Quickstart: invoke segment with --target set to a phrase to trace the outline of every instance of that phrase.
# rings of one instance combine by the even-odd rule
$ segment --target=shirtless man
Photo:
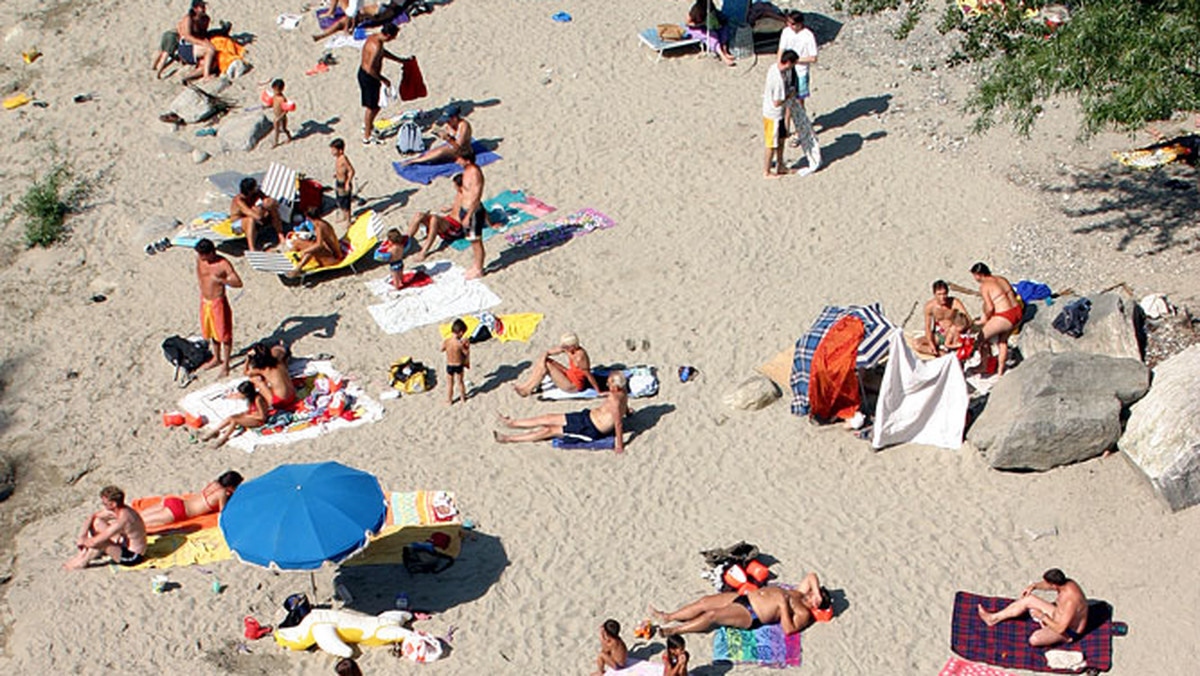
[[[104,508],[92,514],[86,521],[75,542],[78,553],[63,565],[64,569],[84,569],[92,560],[106,554],[115,562],[123,566],[135,566],[143,562],[147,546],[145,525],[140,515],[124,503],[125,496],[123,490],[114,486],[107,486],[99,493]]]
[[[1060,569],[1055,568],[1045,571],[1042,581],[1031,584],[1023,590],[1019,599],[997,612],[987,612],[981,604],[977,609],[980,618],[990,627],[1006,620],[1018,617],[1026,613],[1042,627],[1030,635],[1028,642],[1032,647],[1043,647],[1063,643],[1072,643],[1080,639],[1086,627],[1088,616],[1088,604],[1080,585],[1067,577]],[[1051,591],[1057,594],[1053,603],[1044,600],[1033,594],[1035,590]]]
[[[384,25],[379,34],[370,35],[363,46],[361,64],[357,76],[360,89],[360,101],[364,111],[363,145],[377,144],[383,141],[373,135],[373,123],[379,111],[379,99],[381,88],[391,86],[390,80],[381,74],[382,63],[385,58],[401,64],[404,60],[387,51],[383,45],[394,40],[398,33],[398,27],[390,23]]]
[[[259,228],[269,224],[274,228],[275,245],[280,243],[283,230],[277,202],[263,193],[255,179],[248,177],[241,180],[239,187],[239,194],[232,199],[230,209],[230,218],[236,222],[240,221],[242,232],[246,235],[249,251],[257,251]]]
[[[303,268],[311,262],[316,261],[319,267],[327,267],[335,264],[342,259],[341,243],[333,228],[327,221],[312,215],[308,220],[312,224],[314,236],[313,240],[295,239],[294,249],[301,254],[292,271],[288,272],[289,277],[301,276]]]
[[[195,246],[197,257],[196,270],[201,299],[200,315],[202,336],[211,343],[213,357],[203,367],[210,369],[220,365],[222,376],[229,374],[232,345],[232,312],[225,292],[226,287],[241,288],[243,283],[235,269],[228,260],[216,253],[215,247],[209,239],[201,239]]]
[[[983,314],[979,321],[982,326],[981,352],[985,369],[991,355],[990,344],[994,339],[998,344],[998,364],[997,375],[1004,375],[1008,350],[1008,339],[1016,325],[1021,321],[1022,311],[1013,288],[1006,278],[993,275],[987,265],[978,261],[970,270],[979,287],[983,302]]]
[[[189,12],[178,22],[177,29],[180,39],[178,53],[182,61],[189,63],[194,62],[198,64],[195,71],[181,80],[185,83],[198,78],[206,80],[214,77],[214,68],[217,51],[209,38],[210,17],[206,13],[206,0],[192,0]]]
[[[461,117],[461,111],[458,105],[450,105],[443,112],[438,121],[444,128],[435,131],[435,135],[443,141],[416,157],[402,162],[402,164],[413,164],[438,162],[455,159],[458,148],[472,145],[472,128],[469,122]]]
[[[456,216],[464,231],[464,237],[468,240],[473,256],[473,266],[464,274],[467,280],[483,277],[483,271],[485,254],[482,237],[484,228],[488,225],[487,211],[481,206],[485,180],[481,169],[475,162],[475,154],[470,144],[456,148],[456,162],[462,169],[462,195]]]
[[[914,346],[918,352],[936,357],[949,351],[945,346],[945,334],[953,325],[955,310],[969,317],[970,314],[960,299],[949,295],[948,284],[943,280],[937,280],[932,284],[933,298],[924,305],[924,320],[925,336],[915,341]]]
[[[510,435],[504,435],[494,432],[495,441],[502,443],[542,441],[558,437],[566,437],[583,441],[593,441],[609,437],[614,437],[614,451],[619,454],[624,452],[623,419],[629,412],[627,403],[626,380],[623,373],[614,370],[607,378],[608,391],[604,393],[602,402],[594,408],[566,414],[554,414],[519,420],[515,420],[502,415],[499,420],[508,427],[527,429],[532,431]]]
[[[723,626],[754,630],[765,624],[779,623],[786,635],[797,633],[812,624],[818,611],[831,617],[832,605],[828,591],[821,586],[815,573],[809,573],[796,590],[790,590],[777,587],[767,587],[751,591],[743,595],[738,592],[725,592],[706,596],[671,613],[664,613],[651,607],[650,613],[662,623],[680,623],[662,629],[663,635],[670,636],[679,634],[705,632],[717,626]]]

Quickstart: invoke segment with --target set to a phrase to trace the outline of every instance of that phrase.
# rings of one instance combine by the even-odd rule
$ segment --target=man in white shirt
[[[799,171],[802,176],[817,171],[821,163],[820,149],[805,109],[805,102],[810,92],[810,64],[817,62],[818,49],[815,36],[812,31],[805,26],[802,12],[792,11],[787,14],[787,27],[782,31],[779,44],[779,53],[789,49],[797,53],[797,63],[794,69],[795,77],[795,93],[785,104],[785,119],[787,126],[795,132],[792,141],[793,147],[803,147],[809,165]]]
[[[762,105],[764,124],[765,146],[764,169],[764,178],[778,177],[787,174],[783,159],[783,141],[786,135],[784,124],[784,104],[787,98],[787,91],[784,74],[795,66],[797,55],[793,50],[784,50],[779,56],[777,63],[767,69]],[[773,158],[775,163],[776,173],[771,173]]]

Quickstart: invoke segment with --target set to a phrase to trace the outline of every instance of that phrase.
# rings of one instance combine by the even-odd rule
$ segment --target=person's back
[[[1088,604],[1082,588],[1073,580],[1069,579],[1058,588],[1055,604],[1062,612],[1070,618],[1068,626],[1072,630],[1081,636],[1086,627],[1088,616]]]

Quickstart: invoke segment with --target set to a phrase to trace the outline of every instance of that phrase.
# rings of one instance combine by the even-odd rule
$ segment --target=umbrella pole
[[[315,572],[310,570],[310,581],[311,583],[314,602],[317,600],[317,589],[315,581]]]

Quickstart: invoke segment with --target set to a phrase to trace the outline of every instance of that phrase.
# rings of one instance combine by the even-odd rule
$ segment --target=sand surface
[[[380,423],[252,454],[195,445],[156,421],[180,396],[158,346],[167,335],[197,331],[193,255],[186,249],[145,256],[140,225],[154,215],[188,219],[209,208],[224,208],[203,177],[221,170],[256,171],[277,160],[330,183],[329,139],[346,137],[363,196],[394,225],[452,198],[447,180],[419,189],[392,174],[392,147],[361,148],[355,52],[341,49],[330,73],[306,77],[322,52],[309,41],[311,14],[294,33],[277,30],[274,15],[299,3],[214,3],[209,12],[256,36],[248,55],[255,68],[226,93],[244,106],[258,100],[258,83],[282,76],[298,106],[291,127],[318,130],[280,149],[220,155],[214,142],[156,120],[179,88],[178,77],[156,82],[148,69],[159,34],[185,10],[182,2],[11,0],[0,5],[4,60],[0,84],[18,83],[52,107],[0,113],[4,210],[47,163],[51,143],[100,184],[90,209],[72,219],[72,239],[49,250],[23,250],[17,222],[4,226],[5,263],[0,270],[0,447],[17,459],[22,484],[1,510],[8,533],[2,663],[16,673],[331,673],[332,657],[283,651],[267,640],[238,652],[243,615],[271,618],[289,592],[308,590],[308,576],[269,573],[230,561],[210,567],[228,589],[214,597],[210,575],[191,567],[171,571],[180,589],[155,597],[147,573],[58,570],[101,485],[118,483],[132,496],[197,489],[227,468],[255,477],[281,463],[338,460],[375,473],[390,487],[453,489],[478,529],[456,566],[437,578],[321,571],[317,595],[327,599],[339,574],[365,611],[382,611],[401,590],[435,617],[417,626],[440,635],[456,626],[452,654],[428,673],[587,674],[605,617],[633,627],[649,603],[673,607],[708,591],[698,551],[747,539],[779,561],[772,568],[784,582],[813,570],[849,604],[837,620],[804,633],[806,674],[935,674],[947,657],[953,592],[1015,593],[1048,567],[1059,565],[1132,627],[1117,643],[1113,674],[1184,674],[1198,659],[1200,510],[1170,514],[1120,454],[1043,474],[995,473],[973,452],[905,446],[878,453],[838,429],[821,429],[790,415],[784,401],[758,413],[731,412],[720,398],[758,364],[794,342],[825,303],[881,302],[893,321],[905,322],[936,277],[969,284],[969,264],[984,259],[1003,274],[1089,291],[1120,282],[1194,304],[1199,288],[1193,175],[1182,171],[1143,176],[1117,170],[1107,153],[1146,141],[1113,134],[1080,141],[1071,105],[1053,105],[1029,140],[1003,129],[968,137],[969,118],[960,111],[970,72],[913,68],[937,58],[918,43],[893,44],[887,20],[849,20],[820,1],[807,6],[847,23],[821,54],[812,102],[827,165],[813,177],[761,179],[761,89],[769,55],[729,69],[698,55],[655,62],[634,34],[687,11],[682,2],[458,0],[402,28],[393,51],[418,55],[431,91],[422,108],[466,100],[477,137],[496,141],[503,160],[485,169],[488,194],[521,187],[564,211],[591,206],[613,217],[617,227],[500,267],[487,277],[503,312],[545,312],[533,343],[481,344],[470,375],[481,391],[466,406],[445,407],[443,390],[390,402]],[[596,362],[651,363],[665,376],[659,396],[638,403],[627,454],[558,452],[545,445],[498,447],[490,438],[497,412],[523,416],[578,408],[519,399],[507,384],[563,331],[577,331]],[[375,301],[362,281],[383,271],[336,277],[309,288],[288,288],[234,256],[247,287],[232,294],[237,347],[271,335],[286,338],[298,355],[325,352],[375,394],[386,386],[386,365],[405,354],[439,365],[434,327],[393,336],[380,332],[365,308]],[[710,664],[711,638],[688,640],[697,674],[750,673]],[[368,649],[361,660],[366,674],[398,669],[383,649]],[[214,153],[203,166],[168,150],[170,137]],[[683,363],[700,368],[700,380],[683,385],[670,376]],[[15,55],[32,44],[46,55],[28,68]],[[575,15],[570,25],[549,20],[558,9]],[[71,103],[81,92],[95,92],[94,103]]]

